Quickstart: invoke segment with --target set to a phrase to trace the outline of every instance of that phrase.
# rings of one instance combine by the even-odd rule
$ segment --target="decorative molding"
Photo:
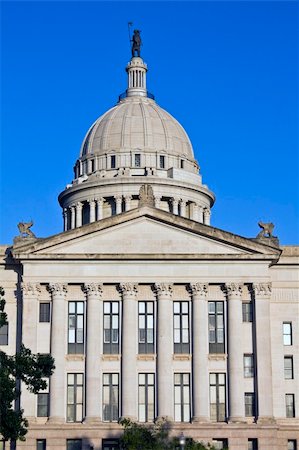
[[[240,298],[242,295],[242,285],[241,283],[237,283],[233,282],[231,283],[226,283],[225,286],[225,290],[228,297],[236,297]]]
[[[68,354],[64,356],[67,361],[84,361],[85,359],[85,355],[83,354]]]
[[[197,282],[195,283],[190,283],[189,287],[189,291],[193,297],[197,297],[198,296],[202,297],[206,297],[208,293],[208,284]]]
[[[102,361],[119,361],[121,359],[120,355],[102,355]]]
[[[158,298],[163,297],[167,297],[171,298],[173,293],[173,283],[155,283],[154,288],[155,291],[158,297]]]
[[[156,355],[152,354],[141,354],[137,355],[137,360],[146,361],[152,361],[156,360]]]
[[[192,359],[192,356],[189,354],[173,354],[173,360],[176,361],[188,361]]]
[[[85,294],[86,294],[87,298],[90,296],[96,296],[100,298],[102,296],[103,292],[103,284],[100,284],[92,282],[90,283],[85,283],[82,289]]]
[[[134,299],[137,295],[138,289],[138,283],[126,282],[124,283],[120,283],[119,285],[119,289],[123,296],[126,297],[134,297]]]
[[[253,291],[256,297],[257,296],[270,296],[272,291],[272,286],[271,282],[266,282],[268,283],[253,283],[252,286]]]
[[[59,283],[49,283],[48,288],[48,289],[52,296],[59,295],[66,295],[67,291],[67,284]]]
[[[227,354],[219,354],[213,353],[208,355],[208,360],[215,361],[226,361],[227,359]]]
[[[23,294],[23,295],[27,295],[38,296],[41,292],[41,285],[38,283],[22,282],[21,287]]]

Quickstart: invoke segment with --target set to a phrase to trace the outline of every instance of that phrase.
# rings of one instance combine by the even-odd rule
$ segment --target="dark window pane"
[[[37,439],[36,442],[36,450],[46,450],[46,439]]]
[[[39,322],[50,322],[50,303],[40,303],[39,308]]]
[[[8,332],[9,328],[8,327],[8,323],[0,327],[0,345],[8,345]]]
[[[80,439],[67,439],[67,450],[82,450],[82,440]]]

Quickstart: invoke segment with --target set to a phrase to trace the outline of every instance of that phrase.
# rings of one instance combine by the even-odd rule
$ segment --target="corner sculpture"
[[[132,40],[131,39],[132,45],[132,57],[134,57],[136,52],[137,52],[137,56],[140,57],[140,51],[142,43],[140,35],[140,30],[134,30],[134,32]]]
[[[25,223],[20,222],[18,225],[18,229],[19,229],[21,235],[18,237],[25,238],[29,238],[27,237],[36,238],[35,234],[30,230],[34,223],[32,220],[31,222]]]
[[[262,229],[257,236],[257,238],[267,237],[269,238],[273,238],[273,234],[272,233],[274,228],[274,224],[272,223],[264,223],[260,221],[261,222],[258,222],[259,227]]]
[[[154,207],[155,205],[154,195],[152,186],[148,184],[145,184],[141,186],[139,192],[139,201],[138,205],[139,207],[144,206],[149,206]]]

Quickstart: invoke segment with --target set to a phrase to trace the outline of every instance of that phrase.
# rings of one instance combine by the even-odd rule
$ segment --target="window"
[[[254,393],[246,393],[244,394],[245,412],[245,417],[250,417],[255,416],[255,397]]]
[[[243,322],[253,322],[253,306],[252,302],[243,302],[242,305],[242,314]]]
[[[285,356],[284,359],[284,378],[287,379],[293,379],[293,356]]]
[[[190,375],[187,373],[178,373],[174,375],[174,418],[176,422],[190,422],[190,414],[191,416],[190,407]]]
[[[107,421],[110,422],[114,421],[118,421],[119,415],[119,375],[115,373],[103,374],[103,421]]]
[[[141,155],[139,154],[135,154],[135,167],[141,167]]]
[[[139,374],[139,384],[138,407],[138,412],[139,422],[145,422],[154,421],[155,415],[155,385],[154,383],[155,375],[151,373],[152,374]]]
[[[160,162],[159,160],[160,164],[160,168],[165,168],[165,156],[160,155]]]
[[[291,418],[295,417],[295,398],[294,394],[287,394],[285,395],[286,407],[286,416],[287,418]]]
[[[36,450],[46,450],[46,439],[37,439],[36,442]]]
[[[182,302],[173,302],[174,322],[174,353],[189,353],[190,349],[189,342],[189,302],[186,301]]]
[[[115,439],[103,439],[102,442],[102,450],[119,450],[119,441]]]
[[[93,158],[91,161],[91,172],[94,172],[95,168],[95,161]]]
[[[138,302],[138,325],[139,333],[138,337],[139,341],[139,350],[138,350],[140,354],[145,353],[154,353],[154,302]]]
[[[67,439],[67,450],[82,450],[82,440],[80,439]]]
[[[224,303],[220,301],[216,301],[212,302],[209,302],[209,353],[224,353],[225,350],[224,345]]]
[[[111,161],[110,159],[111,169],[114,169],[116,166],[116,157],[115,155],[111,155]]]
[[[253,439],[248,439],[248,450],[258,450],[258,440],[255,438],[251,438]]]
[[[49,302],[47,303],[40,303],[39,306],[39,322],[50,322],[50,304]]]
[[[213,439],[212,443],[213,447],[217,450],[221,450],[228,449],[228,443],[227,439]]]
[[[83,374],[76,373],[78,374],[68,374],[67,377],[67,422],[82,422],[83,418]]]
[[[292,345],[292,323],[290,322],[284,322],[283,325],[283,343],[285,346],[289,346]]]
[[[8,345],[8,332],[9,326],[8,328],[8,323],[0,327],[0,345]]]
[[[68,325],[68,353],[73,354],[84,354],[84,302],[79,301],[77,302],[69,302]]]
[[[103,352],[106,354],[117,354],[119,351],[119,302],[104,302],[104,337]]]
[[[210,376],[210,417],[212,421],[223,422],[226,420],[226,396],[225,377],[225,373],[211,373]]]
[[[37,417],[48,417],[49,415],[49,381],[48,379],[44,380],[47,382],[47,386],[44,391],[40,391],[37,395]]]
[[[246,378],[250,378],[254,376],[254,363],[253,354],[244,354],[243,360],[244,370],[244,377]]]
[[[181,159],[180,162],[180,168],[183,169],[184,167],[184,160]]]
[[[297,444],[296,440],[290,439],[292,440],[288,440],[288,450],[297,450]]]

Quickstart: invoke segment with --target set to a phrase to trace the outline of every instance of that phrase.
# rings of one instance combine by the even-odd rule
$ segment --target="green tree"
[[[12,440],[25,440],[25,436],[28,430],[28,422],[23,415],[23,409],[14,408],[14,402],[20,399],[20,391],[17,387],[20,381],[24,382],[28,390],[35,394],[46,388],[46,381],[42,378],[47,378],[51,376],[55,368],[54,364],[54,360],[50,355],[38,354],[34,354],[22,344],[15,355],[11,356],[0,350],[0,434],[5,441]],[[4,289],[0,286],[0,328],[7,323],[7,315],[4,310],[5,306]]]

